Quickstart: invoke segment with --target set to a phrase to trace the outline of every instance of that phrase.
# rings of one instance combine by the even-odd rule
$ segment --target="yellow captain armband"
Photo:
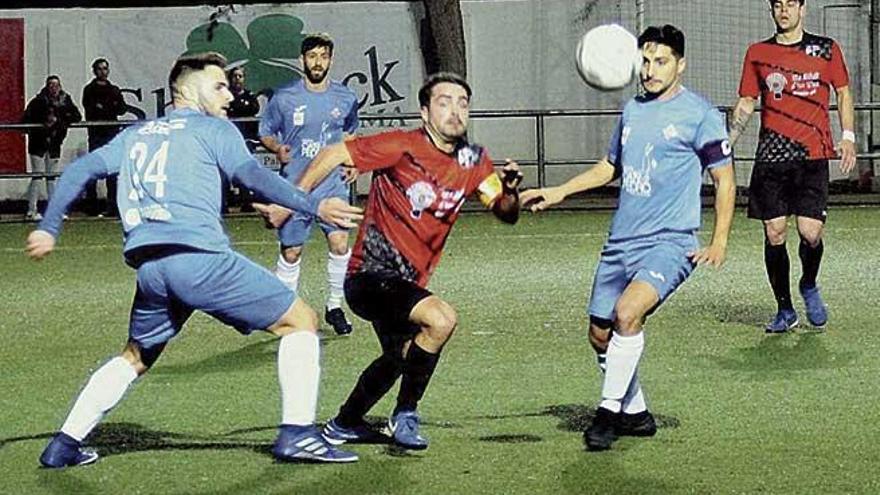
[[[487,207],[491,207],[495,201],[503,192],[503,187],[500,178],[497,173],[493,173],[485,178],[478,187],[479,197],[483,205]]]

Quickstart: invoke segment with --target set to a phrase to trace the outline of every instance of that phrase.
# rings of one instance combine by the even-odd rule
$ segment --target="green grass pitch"
[[[460,324],[441,361],[421,407],[430,449],[420,453],[401,452],[383,445],[354,445],[362,460],[352,466],[274,464],[269,452],[280,414],[273,339],[262,333],[245,338],[203,315],[194,316],[151,371],[137,383],[88,441],[103,455],[94,466],[57,471],[39,470],[37,459],[50,434],[58,428],[88,374],[123,346],[136,273],[122,264],[119,225],[105,221],[69,221],[57,252],[41,264],[27,261],[21,251],[29,225],[0,224],[0,474],[0,493],[143,493],[147,494],[330,493],[355,494],[456,493],[880,493],[878,407],[880,392],[880,343],[878,321],[880,227],[874,207],[831,210],[820,282],[831,313],[827,331],[766,336],[761,329],[775,309],[764,272],[760,226],[738,210],[723,270],[699,269],[646,325],[647,347],[639,372],[651,408],[661,427],[654,439],[623,438],[607,453],[584,452],[580,432],[591,417],[602,383],[585,336],[585,302],[611,213],[606,211],[526,213],[515,228],[498,223],[488,214],[464,214],[457,224],[430,288],[458,309]],[[323,371],[319,420],[331,418],[361,371],[376,355],[379,347],[369,326],[357,319],[353,337],[323,339]],[[275,264],[275,239],[255,218],[230,218],[228,227],[238,249],[265,265]],[[325,241],[314,235],[304,255],[303,297],[316,308],[324,302]],[[370,414],[376,421],[388,414],[394,403],[387,397]],[[796,235],[790,229],[789,253],[797,261]],[[792,281],[795,288],[800,265],[793,262]],[[708,210],[704,223],[710,230],[713,216]],[[796,309],[804,308],[795,290]]]

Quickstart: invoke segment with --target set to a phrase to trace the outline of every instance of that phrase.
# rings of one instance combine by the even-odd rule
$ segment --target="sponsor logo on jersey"
[[[650,197],[652,191],[651,174],[653,170],[657,168],[658,164],[653,156],[654,144],[649,144],[645,146],[643,161],[641,169],[628,166],[624,166],[622,181],[622,187],[629,193],[636,196],[646,197]]]
[[[320,142],[310,139],[303,139],[301,142],[301,156],[311,159],[317,155],[320,150],[322,146]]]

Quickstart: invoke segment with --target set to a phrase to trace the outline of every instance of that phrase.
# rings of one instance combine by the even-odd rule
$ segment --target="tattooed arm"
[[[746,128],[751,117],[755,110],[756,99],[749,97],[740,97],[731,113],[729,125],[730,126],[729,139],[732,147],[737,141]]]

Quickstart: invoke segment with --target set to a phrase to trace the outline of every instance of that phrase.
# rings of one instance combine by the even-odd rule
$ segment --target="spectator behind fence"
[[[30,156],[31,172],[55,174],[59,172],[59,162],[61,147],[67,133],[68,126],[83,119],[81,114],[69,94],[63,91],[60,79],[57,75],[49,75],[46,80],[46,84],[36,96],[30,100],[25,110],[23,122],[41,124],[40,128],[30,129],[28,133],[28,152]],[[28,189],[28,209],[25,217],[30,220],[39,220],[43,217],[38,210],[39,184],[46,183],[47,198],[51,196],[54,190],[54,177],[36,177],[31,179]]]
[[[236,67],[229,71],[228,75],[229,83],[229,88],[234,98],[229,108],[228,112],[229,118],[250,117],[254,117],[260,112],[260,105],[256,95],[245,87],[245,72],[243,67]],[[259,141],[258,131],[259,123],[255,121],[253,122],[235,122],[245,139],[249,149],[253,151]]]
[[[257,96],[245,87],[245,79],[246,75],[243,67],[237,67],[228,71],[229,88],[234,98],[228,110],[229,118],[254,117],[260,112],[260,106]],[[249,150],[253,153],[259,141],[258,130],[259,122],[236,122],[235,124],[241,132]],[[253,196],[251,192],[239,186],[239,200],[242,211],[253,211],[251,204]],[[228,187],[223,189],[228,192]]]
[[[94,79],[83,88],[82,99],[85,115],[87,121],[116,121],[118,117],[126,113],[126,105],[120,88],[110,82],[108,78],[110,73],[109,62],[103,58],[98,58],[92,64]],[[110,142],[122,128],[116,126],[99,126],[88,128],[88,148],[91,152]],[[106,208],[103,215],[114,217],[118,216],[118,209],[116,205],[116,176],[110,176],[106,178],[107,197]],[[97,182],[88,184],[85,195],[86,201],[85,209],[91,215],[101,216],[101,211],[97,196]]]

